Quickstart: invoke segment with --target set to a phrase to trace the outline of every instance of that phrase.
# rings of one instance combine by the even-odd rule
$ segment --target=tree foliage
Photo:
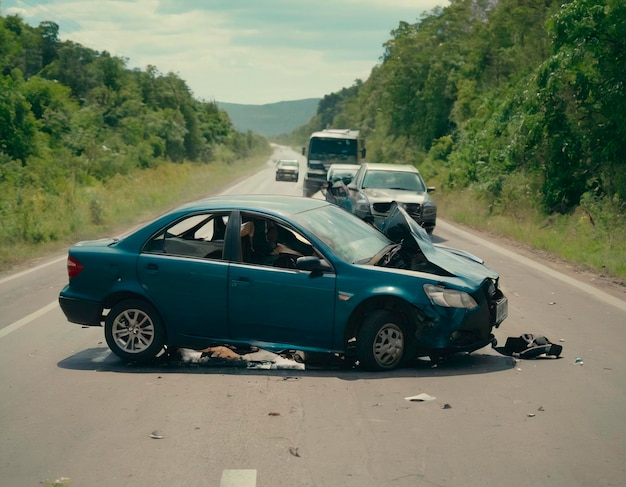
[[[232,162],[269,147],[266,139],[252,134],[241,134],[235,131],[227,114],[214,103],[195,99],[185,81],[173,73],[162,74],[154,65],[142,70],[127,68],[125,59],[91,49],[69,40],[59,41],[59,26],[46,20],[35,27],[25,24],[19,16],[0,17],[0,221],[0,231],[5,239],[36,241],[49,239],[55,236],[36,231],[32,211],[43,211],[56,198],[72,198],[78,188],[102,184],[115,177],[163,164],[184,162],[211,163],[217,155]]]
[[[384,47],[383,56],[366,81],[325,97],[312,123],[338,127],[346,120],[366,136],[369,158],[382,162],[408,162],[448,174],[444,184],[454,187],[470,186],[479,189],[497,205],[514,179],[530,181],[537,205],[549,212],[567,213],[591,197],[626,200],[626,143],[626,98],[626,4],[619,0],[451,0],[448,7],[432,9],[413,24],[401,20]]]

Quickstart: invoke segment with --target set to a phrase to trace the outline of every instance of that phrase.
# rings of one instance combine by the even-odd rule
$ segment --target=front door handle
[[[251,280],[247,277],[242,277],[234,279],[231,282],[231,287],[238,287],[245,286],[247,287],[251,285]]]

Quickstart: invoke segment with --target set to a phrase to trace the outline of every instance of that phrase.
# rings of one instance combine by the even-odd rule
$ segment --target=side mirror
[[[297,269],[301,270],[310,271],[317,274],[321,274],[332,270],[330,266],[326,262],[319,258],[315,256],[305,256],[297,258]]]

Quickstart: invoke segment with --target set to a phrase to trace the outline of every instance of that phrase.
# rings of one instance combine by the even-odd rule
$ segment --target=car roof
[[[236,195],[224,195],[207,198],[188,203],[177,210],[182,211],[201,211],[211,209],[222,210],[248,210],[252,211],[259,210],[265,210],[269,212],[284,215],[293,215],[302,212],[329,205],[329,203],[324,200],[299,196],[263,194],[240,194]]]
[[[417,168],[409,164],[402,164],[380,163],[362,163],[364,170],[388,171],[393,172],[419,172]]]

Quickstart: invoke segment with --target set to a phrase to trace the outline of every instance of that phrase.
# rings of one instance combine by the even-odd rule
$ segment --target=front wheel
[[[395,369],[403,362],[408,339],[406,335],[402,320],[398,314],[387,310],[377,310],[367,317],[357,336],[356,354],[361,366],[368,370],[377,371],[387,371]]]
[[[105,320],[105,337],[108,345],[112,352],[122,359],[133,362],[145,362],[154,359],[163,349],[165,345],[165,337],[164,328],[157,312],[150,304],[141,300],[131,299],[117,304],[111,309]]]

